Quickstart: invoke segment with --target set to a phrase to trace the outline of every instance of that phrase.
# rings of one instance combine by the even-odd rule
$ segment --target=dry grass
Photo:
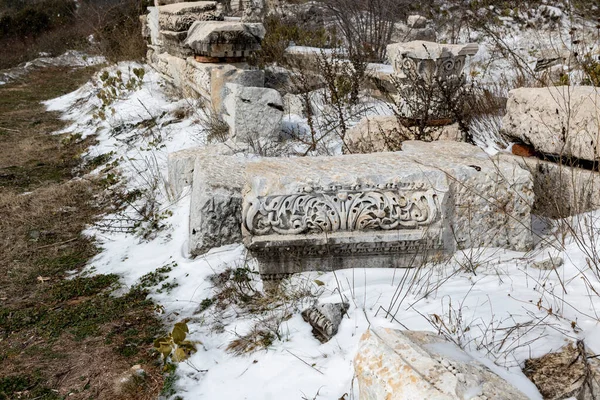
[[[154,305],[146,299],[146,292],[138,287],[120,298],[109,295],[118,285],[118,276],[102,275],[66,281],[69,271],[80,270],[98,250],[92,240],[81,235],[81,231],[101,213],[108,198],[102,193],[102,186],[80,175],[86,172],[79,156],[94,139],[80,141],[50,133],[64,126],[55,113],[46,113],[39,102],[74,90],[91,76],[93,69],[46,68],[34,71],[20,81],[0,87],[0,365],[0,399],[155,399],[164,384],[159,363],[151,351],[153,340],[163,328],[154,315]],[[142,364],[147,376],[123,387],[115,387],[115,381],[129,373],[133,364]]]

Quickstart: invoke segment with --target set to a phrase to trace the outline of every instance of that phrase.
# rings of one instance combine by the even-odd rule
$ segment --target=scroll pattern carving
[[[406,56],[399,56],[394,62],[394,69],[397,71],[410,71],[414,70],[419,76],[430,78],[428,77],[438,76],[444,78],[451,76],[460,76],[464,68],[466,57],[464,56],[448,56],[436,59],[419,59]]]
[[[256,199],[249,203],[244,210],[244,223],[247,230],[254,235],[281,234],[297,234],[348,231],[411,229],[432,224],[440,218],[441,214],[437,200],[437,196],[433,190],[404,192],[396,190],[384,190],[373,189],[362,191],[341,190],[336,192],[306,193],[265,197]]]

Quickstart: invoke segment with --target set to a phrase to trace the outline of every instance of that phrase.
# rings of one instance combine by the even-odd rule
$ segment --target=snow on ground
[[[287,282],[289,290],[315,292],[321,302],[349,301],[351,307],[336,336],[324,345],[312,336],[310,326],[302,320],[299,311],[313,300],[310,296],[281,303],[279,308],[252,314],[237,305],[217,312],[212,306],[201,312],[201,301],[214,296],[215,290],[208,278],[229,268],[257,269],[253,260],[248,260],[242,244],[215,249],[201,257],[190,259],[186,251],[190,196],[172,200],[162,185],[155,185],[160,212],[164,213],[166,228],[145,240],[138,234],[89,228],[88,233],[97,236],[102,252],[91,260],[84,273],[120,273],[124,285],[132,286],[144,275],[165,266],[172,268],[163,284],[153,288],[151,297],[164,308],[167,327],[189,317],[190,338],[203,343],[187,362],[178,365],[177,394],[185,399],[288,399],[317,398],[321,400],[358,399],[357,382],[353,378],[353,360],[360,337],[371,325],[440,332],[450,338],[534,399],[542,399],[536,389],[522,374],[519,368],[525,359],[558,349],[568,340],[585,339],[589,349],[600,351],[600,329],[598,325],[600,304],[600,272],[591,270],[599,246],[593,235],[600,227],[600,213],[586,214],[570,221],[583,231],[577,236],[588,240],[584,243],[559,226],[540,231],[535,251],[524,253],[495,249],[476,249],[458,252],[447,262],[406,269],[359,269],[322,273],[314,272],[298,275]],[[143,82],[134,90],[122,90],[106,110],[105,120],[97,117],[102,84],[98,77],[77,91],[46,103],[49,109],[63,112],[64,118],[74,121],[63,131],[84,136],[95,135],[99,142],[89,150],[88,158],[110,153],[109,163],[116,159],[129,188],[143,188],[146,182],[165,182],[167,153],[204,143],[205,137],[193,100],[172,100],[165,84],[153,70],[136,64],[123,63],[107,69],[113,77],[119,69],[125,82],[133,76],[134,68],[145,68]],[[246,333],[256,324],[268,324],[275,318],[280,318],[279,337],[268,349],[240,356],[227,352],[226,348],[231,341]],[[564,265],[555,270],[543,271],[531,267],[531,262],[550,257],[563,257]],[[259,290],[262,283],[254,276],[252,284]]]
[[[40,53],[40,57],[31,61],[25,62],[14,68],[0,71],[0,86],[27,74],[31,69],[49,66],[61,66],[84,67],[107,63],[105,57],[101,56],[91,56],[82,52],[70,50],[59,56],[55,57],[49,57],[47,53]]]

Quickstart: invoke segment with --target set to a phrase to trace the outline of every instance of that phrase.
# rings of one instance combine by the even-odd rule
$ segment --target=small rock
[[[407,19],[407,25],[412,28],[423,28],[426,26],[427,20],[426,18],[420,15],[409,15]]]
[[[586,351],[582,341],[576,344],[571,343],[554,353],[550,353],[538,358],[526,360],[523,372],[536,386],[545,399],[562,399],[574,397],[580,400],[589,400],[596,399],[600,389],[598,383],[600,363]]]
[[[542,270],[551,270],[559,267],[563,265],[564,261],[561,257],[555,257],[547,259],[541,261],[533,262],[531,265],[531,267]]]
[[[310,324],[313,328],[313,334],[317,339],[323,343],[327,342],[338,332],[338,328],[344,315],[349,307],[348,303],[330,303],[326,304],[319,304],[305,310],[301,314],[304,320]]]

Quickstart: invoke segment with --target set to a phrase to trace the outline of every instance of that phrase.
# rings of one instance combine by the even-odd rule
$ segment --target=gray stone
[[[252,70],[236,68],[234,65],[226,65],[221,68],[215,69],[211,72],[211,77],[210,81],[211,89],[211,100],[213,108],[219,114],[224,111],[223,104],[224,97],[227,93],[226,86],[227,83],[234,83],[242,86],[255,87],[264,87],[265,74],[264,71],[256,69]]]
[[[541,261],[537,261],[532,263],[530,267],[542,270],[552,270],[558,268],[563,265],[564,261],[561,257],[553,257]]]
[[[600,88],[589,86],[557,86],[544,88],[523,88],[511,90],[508,98],[506,115],[503,120],[503,129],[509,137],[514,138],[531,145],[539,152],[563,157],[581,159],[589,161],[597,161],[600,157],[600,150],[598,140],[600,133]]]
[[[186,58],[193,55],[192,49],[186,46],[185,46],[184,42],[187,36],[187,31],[180,32],[168,31],[160,30],[160,37],[163,49],[170,55],[180,58]]]
[[[159,6],[159,15],[158,22],[161,30],[179,32],[185,32],[197,21],[223,21],[223,14],[216,1],[198,1],[196,2],[190,2],[178,3],[161,6]]]
[[[417,128],[411,127],[406,127],[400,124],[397,117],[393,115],[376,115],[363,118],[358,124],[348,130],[344,139],[345,142],[344,153],[366,153],[392,151],[401,150],[403,141],[419,139]],[[464,135],[460,131],[457,124],[450,125],[437,128],[432,128],[427,138],[428,141],[437,140],[445,140],[462,141]]]
[[[206,22],[196,22],[190,27],[186,41],[186,45],[193,49],[196,55],[211,57],[233,57],[238,58],[245,57],[260,49],[260,44],[265,34],[265,30],[262,24],[256,23],[244,23],[236,21],[208,21]]]
[[[223,102],[226,113],[222,117],[230,127],[230,136],[241,143],[257,144],[266,141],[277,140],[281,132],[281,125],[284,109],[281,95],[276,90],[272,89],[253,87],[247,87],[236,84],[229,83],[225,85],[228,91]]]
[[[325,343],[337,334],[339,326],[343,318],[349,307],[349,303],[327,303],[325,304],[317,304],[303,311],[301,314],[304,320],[310,324],[313,328],[313,334],[321,343]]]
[[[215,247],[240,242],[242,238],[240,220],[242,205],[242,198],[241,194],[244,181],[244,168],[248,161],[244,156],[240,155],[227,156],[201,155],[196,158],[193,179],[189,228],[189,237],[188,250],[193,255],[200,255]]]
[[[209,144],[205,146],[186,149],[168,154],[167,164],[168,170],[168,181],[171,192],[175,198],[179,198],[183,193],[184,188],[192,185],[196,160],[199,157],[222,155],[230,155],[235,152],[231,147],[223,143]]]
[[[516,388],[490,370],[454,344],[431,332],[411,331],[404,331],[382,328],[375,328],[363,334],[354,360],[355,372],[358,380],[360,400],[420,400],[425,399],[448,400],[482,399],[495,400],[527,400],[526,396]]]
[[[502,154],[501,157],[508,162],[512,162],[529,171],[533,177],[535,198],[533,205],[532,212],[537,215],[549,218],[562,218],[594,210],[600,209],[600,173],[559,163],[542,160],[532,157],[520,157],[508,154]]]
[[[536,386],[545,399],[554,400],[573,398],[580,400],[592,400],[597,399],[600,392],[600,364],[595,355],[587,351],[582,341],[575,343],[570,343],[562,348],[557,352],[547,354],[539,358],[530,359],[525,361],[523,372]]]
[[[288,93],[283,96],[283,100],[284,110],[285,114],[293,114],[301,116],[305,116],[306,114],[305,107],[305,103],[302,96]]]
[[[428,27],[420,28],[410,28],[407,24],[401,23],[395,23],[393,29],[391,39],[392,43],[401,43],[413,41],[418,40],[431,42],[435,42],[437,40],[437,36],[436,31],[432,28]]]
[[[533,198],[531,174],[512,163],[491,158],[476,147],[464,143],[404,141],[402,152],[380,153],[376,156],[356,154],[343,156],[269,159],[249,163],[246,168],[247,182],[244,192],[243,221],[244,243],[257,258],[263,279],[276,279],[294,273],[309,270],[328,270],[359,267],[409,267],[450,254],[457,248],[488,246],[524,250],[530,249],[533,243],[530,226],[530,211]]]
[[[423,16],[419,15],[409,15],[407,19],[407,25],[411,28],[423,28],[427,25],[427,20],[428,19]]]

